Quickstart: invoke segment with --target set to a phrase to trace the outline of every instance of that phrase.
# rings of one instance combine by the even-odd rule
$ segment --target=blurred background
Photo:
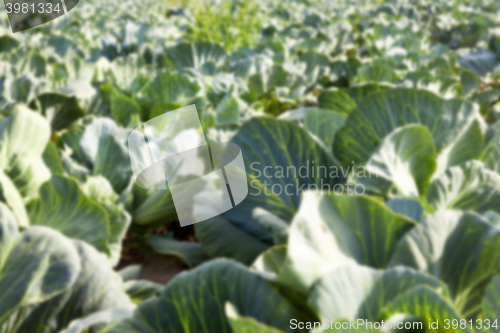
[[[407,331],[497,332],[500,313],[500,228],[500,2],[493,0],[470,1],[424,0],[279,1],[271,0],[99,1],[82,0],[73,10],[47,24],[13,34],[5,10],[0,13],[0,223],[0,272],[6,276],[28,276],[52,276],[59,289],[18,287],[20,297],[0,308],[0,332],[35,332],[34,327],[43,327],[43,332],[102,330],[121,332],[257,332],[322,331],[353,319],[395,323],[389,328],[358,327],[356,331],[396,330],[397,323],[411,323]],[[165,113],[195,103],[208,142],[234,142],[241,148],[248,177],[249,195],[240,205],[216,218],[181,228],[169,190],[145,190],[134,184],[127,142],[128,134],[142,123]],[[23,255],[14,256],[17,239],[39,231],[40,226],[57,233],[59,249],[28,243],[25,253],[46,253],[35,261],[48,265],[28,266]],[[86,282],[58,276],[50,268],[58,250],[70,247],[80,243],[65,267],[65,277],[91,272]],[[9,280],[0,276],[0,294],[6,292]],[[306,175],[282,172],[303,167],[310,171]],[[66,315],[60,311],[72,299],[76,305]],[[14,272],[15,262],[27,270]],[[438,328],[429,328],[429,322],[439,322]]]

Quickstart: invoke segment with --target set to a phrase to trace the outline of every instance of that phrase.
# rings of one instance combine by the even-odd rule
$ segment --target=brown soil
[[[141,279],[147,280],[165,285],[176,275],[182,271],[189,269],[180,259],[174,256],[164,255],[153,253],[143,258],[131,259],[122,259],[116,269],[117,271],[130,265],[142,265],[143,270],[142,271]]]

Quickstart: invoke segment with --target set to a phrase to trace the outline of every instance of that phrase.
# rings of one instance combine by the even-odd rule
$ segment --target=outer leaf
[[[339,321],[343,319],[364,319],[373,322],[380,318],[383,310],[405,292],[418,285],[426,285],[432,288],[439,288],[442,284],[437,280],[424,274],[418,273],[408,268],[400,267],[394,268],[384,271],[356,265],[348,265],[336,269],[324,275],[314,284],[312,292],[308,302],[311,307],[317,311],[321,319]]]
[[[35,196],[40,185],[50,178],[50,173],[43,162],[42,158],[42,154],[48,141],[50,133],[50,127],[46,120],[38,114],[22,106],[16,106],[7,117],[2,120],[0,124],[0,170],[3,170],[6,175],[9,176],[20,192],[21,196],[25,197]]]
[[[108,258],[83,242],[72,242],[78,251],[81,263],[81,270],[77,280],[66,292],[43,303],[35,307],[33,311],[29,313],[18,330],[20,332],[37,332],[42,328],[46,328],[53,332],[58,332],[67,327],[73,320],[81,318],[96,312],[119,307],[123,309],[133,309],[133,305],[124,290],[120,276],[113,271],[109,263]]]
[[[409,125],[404,127],[396,129],[383,139],[380,145],[368,161],[366,165],[366,170],[369,173],[367,178],[363,173],[361,178],[355,173],[358,183],[362,184],[370,191],[386,193],[393,187],[399,193],[404,196],[411,197],[417,197],[425,193],[436,168],[436,154],[432,136],[426,127],[419,125]]]
[[[53,176],[51,180],[43,185],[40,189],[40,198],[36,201],[29,204],[28,208],[30,219],[32,225],[43,225],[58,230],[70,238],[84,240],[100,251],[109,254],[108,239],[110,233],[108,223],[108,218],[105,210],[99,205],[85,195],[79,188],[77,182],[71,179],[59,176]]]
[[[303,201],[300,208],[293,221],[289,232],[288,255],[280,275],[279,280],[293,288],[304,291],[308,289],[317,278],[333,268],[355,262],[377,268],[386,268],[398,240],[408,230],[416,223],[405,217],[394,213],[382,204],[367,197],[326,195],[314,192],[304,193]]]
[[[497,276],[491,281],[485,291],[485,295],[482,301],[482,318],[487,319],[492,323],[499,318],[500,314],[500,276]],[[498,332],[498,329],[491,328],[490,331],[493,332]]]
[[[192,68],[207,74],[209,73],[213,74],[215,69],[221,66],[224,62],[226,55],[226,53],[222,47],[217,44],[209,42],[200,42],[189,44],[187,43],[179,44],[166,50],[166,53],[173,63],[176,69],[181,69]]]
[[[500,62],[500,55],[494,52],[486,50],[482,50],[474,53],[459,55],[459,64],[475,72],[480,76],[484,76],[495,69],[495,68]]]
[[[130,298],[135,302],[140,303],[145,300],[160,293],[164,286],[160,284],[152,282],[145,280],[131,280],[124,283],[124,289]]]
[[[169,189],[164,190],[156,190],[148,196],[146,193],[146,199],[137,207],[133,213],[134,222],[140,225],[146,225],[161,221],[164,223],[166,221],[172,221],[176,219],[177,215],[173,200]],[[147,191],[137,187],[134,183],[134,190],[138,192],[147,193]]]
[[[33,107],[39,106],[43,115],[50,121],[51,125],[52,131],[59,131],[66,128],[76,120],[84,116],[85,112],[80,106],[76,97],[73,96],[69,97],[63,94],[55,93],[45,93],[38,96],[30,105]]]
[[[257,205],[252,202],[258,199],[263,208],[280,217],[289,220],[299,205],[301,192],[311,187],[315,189],[330,188],[341,181],[342,174],[335,177],[329,177],[331,169],[335,164],[330,155],[305,131],[290,122],[264,118],[253,118],[242,126],[231,140],[240,147],[245,158],[245,168],[250,178],[249,196],[239,205],[226,214],[231,220],[242,220],[242,210],[251,210]],[[321,172],[312,172],[312,168],[316,171],[322,166]]]
[[[14,313],[22,307],[42,302],[63,292],[72,285],[77,277],[80,267],[77,253],[69,240],[56,231],[42,227],[32,227],[17,235],[10,233],[13,238],[9,244],[4,241],[0,245],[3,258],[0,268],[0,324],[4,322]],[[3,232],[9,228],[9,222],[4,210],[1,222]]]
[[[12,210],[17,219],[17,223],[22,227],[26,227],[29,225],[29,221],[27,213],[25,207],[24,202],[20,194],[15,186],[7,176],[0,170],[0,185],[1,193],[5,199],[6,203]]]
[[[283,114],[278,118],[285,120],[289,120],[301,123],[305,129],[314,135],[324,143],[327,150],[331,151],[333,148],[334,137],[338,130],[344,126],[346,119],[345,115],[335,112],[329,112],[324,110],[311,108],[299,108],[301,109],[292,110]]]
[[[118,324],[109,331],[112,332],[176,332],[230,332],[230,326],[224,315],[224,308],[227,301],[231,302],[242,316],[250,316],[261,322],[273,327],[277,327],[289,332],[289,322],[293,315],[293,310],[289,303],[281,296],[263,279],[251,273],[246,267],[231,261],[219,259],[205,264],[187,273],[182,273],[172,280],[162,292],[159,299],[143,303],[135,312],[133,317]]]
[[[190,267],[194,267],[210,259],[200,243],[181,242],[162,236],[152,235],[148,237],[148,241],[155,251],[162,254],[167,254],[176,256],[180,258]]]
[[[63,139],[68,146],[73,150],[73,157],[77,159],[80,162],[86,164],[89,168],[94,164],[98,151],[100,138],[106,135],[110,135],[116,138],[120,142],[124,143],[127,139],[127,131],[119,127],[112,119],[106,118],[94,118],[92,119],[86,119],[83,125],[73,124],[67,132],[62,135]]]
[[[123,126],[128,126],[131,122],[134,116],[139,117],[141,113],[140,106],[132,99],[115,91],[111,96],[110,102],[110,106],[111,114],[116,121]]]
[[[484,147],[483,122],[482,121],[474,121],[468,129],[460,136],[455,141],[455,142],[446,148],[440,153],[437,161],[438,163],[438,167],[436,171],[435,176],[442,174],[448,168],[462,164],[466,162],[480,157],[480,152]]]
[[[240,316],[234,306],[230,303],[226,303],[225,310],[226,315],[228,319],[233,333],[278,333],[282,331],[276,329],[268,326],[257,321],[251,317],[244,317]]]
[[[189,80],[186,76],[179,74],[172,74],[168,72],[157,75],[152,82],[144,89],[143,94],[150,100],[157,102],[165,102],[178,103],[184,105],[193,104],[191,102],[194,98],[200,89],[197,84]]]
[[[131,265],[126,267],[119,271],[118,272],[118,273],[122,278],[124,282],[132,280],[140,279],[140,278],[142,274],[142,266],[140,265]]]
[[[397,76],[393,69],[385,65],[372,64],[370,65],[365,65],[358,68],[357,73],[357,82],[382,82],[393,83],[397,81]]]
[[[264,118],[253,118],[245,123],[233,137],[231,141],[240,147],[245,161],[245,169],[249,178],[249,194],[240,204],[225,213],[223,218],[217,218],[196,225],[195,228],[198,239],[210,256],[227,256],[251,264],[258,255],[273,243],[273,234],[259,224],[253,215],[256,208],[263,208],[285,221],[290,221],[299,204],[301,193],[309,188],[316,189],[324,187],[330,189],[341,180],[342,175],[338,174],[334,177],[329,177],[330,168],[334,166],[333,158],[304,130],[291,122]],[[320,174],[315,170],[322,166]]]
[[[386,204],[390,209],[396,213],[406,216],[415,221],[420,222],[423,218],[424,212],[424,208],[419,200],[412,199],[397,198],[387,201]]]
[[[398,127],[410,124],[420,124],[425,126],[430,130],[436,146],[436,151],[440,154],[445,148],[449,149],[459,142],[466,142],[465,134],[476,133],[468,131],[475,121],[484,129],[484,122],[481,118],[477,109],[472,103],[456,99],[444,100],[429,92],[410,89],[394,89],[388,91],[372,94],[366,97],[350,115],[344,127],[337,133],[334,146],[334,152],[344,165],[354,163],[360,165],[364,164],[371,156],[384,137]],[[482,144],[477,147],[477,140],[471,140],[477,152],[482,151]],[[465,160],[454,159],[454,163],[465,162]],[[444,165],[450,166],[445,160]],[[469,160],[470,155],[466,155]]]
[[[222,257],[228,257],[247,264],[251,264],[256,257],[270,246],[270,244],[262,241],[249,232],[245,232],[245,230],[230,222],[222,216],[218,216],[195,225],[196,236],[199,241],[208,255],[213,258]],[[260,227],[257,224],[255,228]]]
[[[334,111],[347,116],[352,110],[356,108],[357,104],[347,93],[341,90],[334,91],[325,91],[321,93],[318,97],[318,103],[320,108],[323,109]]]
[[[426,221],[411,231],[399,242],[390,264],[391,266],[404,265],[435,276],[443,281],[448,285],[451,296],[458,310],[462,311],[465,315],[470,316],[474,314],[474,304],[483,293],[485,286],[481,284],[487,281],[499,271],[500,267],[498,263],[500,258],[500,229],[492,226],[484,219],[478,215],[471,213],[463,213],[456,211],[447,211],[428,217]]]
[[[61,160],[58,150],[55,144],[51,142],[49,142],[46,147],[42,157],[45,164],[49,169],[52,175],[64,175],[65,173],[64,167]]]
[[[0,201],[0,265],[3,266],[12,246],[17,239],[18,235],[18,227],[16,219],[12,212],[2,203]]]
[[[124,144],[120,142],[112,135],[102,135],[99,140],[98,149],[95,161],[93,172],[94,175],[101,175],[107,178],[117,193],[122,193],[124,189],[128,187],[132,177],[132,171],[129,154]]]
[[[227,94],[221,102],[217,106],[215,110],[216,120],[218,125],[231,124],[238,124],[240,120],[240,114],[243,110],[244,106],[244,102],[243,102],[236,96],[232,96],[231,94]]]
[[[111,324],[122,319],[125,319],[129,317],[133,314],[132,310],[124,308],[114,308],[105,310],[91,314],[88,316],[79,320],[73,321],[67,328],[59,333],[78,333],[85,332],[85,329],[89,329],[95,325],[102,324]]]
[[[351,111],[355,109],[362,99],[371,94],[376,92],[380,92],[388,89],[391,87],[378,84],[365,84],[346,89],[336,90],[327,90],[322,92],[318,97],[318,103],[320,108],[338,112],[347,116]]]
[[[270,248],[259,256],[252,265],[251,268],[256,271],[264,274],[268,277],[273,279],[277,277],[280,273],[283,264],[286,258],[287,252],[287,245],[279,245]]]
[[[449,329],[444,328],[446,324],[445,320],[453,321],[454,320],[460,321],[462,319],[450,303],[437,292],[431,289],[427,286],[421,285],[413,288],[397,298],[390,304],[385,312],[385,316],[396,315],[403,313],[412,315],[418,318],[416,321],[420,321],[422,325],[420,327],[428,329],[430,322],[439,322],[437,332],[460,332],[471,333],[470,324],[466,325],[466,328],[453,329],[451,324]]]
[[[399,193],[404,196],[411,197],[417,197],[425,193],[436,168],[436,153],[431,135],[425,126],[417,125],[409,125],[395,130],[383,139],[380,145],[367,162],[366,167],[366,171],[368,171],[368,177],[363,173],[353,173],[359,183],[366,187],[369,191],[387,193],[392,187]]]
[[[117,194],[113,190],[110,184],[105,178],[99,177],[90,177],[82,188],[86,195],[101,205],[105,210],[107,214],[109,225],[109,233],[108,242],[111,253],[111,261],[113,265],[118,264],[121,255],[122,245],[122,241],[131,222],[131,217],[122,204],[117,202],[119,199]]]
[[[482,213],[484,213],[490,210],[500,212],[500,208],[498,204],[500,197],[500,175],[492,171],[486,169],[482,163],[475,161],[471,161],[463,165],[450,168],[446,172],[432,182],[427,193],[427,200],[432,207],[436,210],[456,209],[467,210],[473,210]]]
[[[492,170],[500,174],[500,135],[496,135],[488,144],[485,148],[482,154],[480,159],[484,164],[487,169]]]

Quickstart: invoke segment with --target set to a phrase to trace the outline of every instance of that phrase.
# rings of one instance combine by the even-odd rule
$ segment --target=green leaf
[[[20,42],[16,39],[9,35],[4,35],[0,37],[0,48],[1,52],[9,53],[10,52],[14,49],[20,45]]]
[[[431,135],[429,131],[425,126],[419,125],[408,125],[396,129],[385,137],[378,148],[374,152],[366,164],[365,172],[353,173],[357,183],[361,184],[369,191],[373,192],[387,194],[391,189],[407,197],[418,197],[425,194],[431,180],[433,174],[436,168],[436,153],[434,143]],[[367,178],[366,171],[369,173]]]
[[[490,211],[491,212],[488,212],[483,215],[485,219],[487,219],[489,223],[496,226],[500,226],[500,214],[495,213]]]
[[[300,108],[298,109],[292,110],[280,115],[279,119],[294,121],[302,124],[304,129],[311,133],[324,143],[326,149],[330,152],[333,148],[333,144],[335,135],[345,124],[346,118],[342,113],[332,112],[320,109],[310,108]]]
[[[488,169],[500,174],[500,135],[496,135],[496,136],[492,138],[485,148],[481,155],[480,160],[483,161],[485,167]]]
[[[129,125],[132,120],[134,116],[140,117],[141,113],[140,107],[133,99],[118,92],[111,83],[107,83],[101,86],[101,97],[104,102],[108,105],[110,113],[117,122],[121,125],[125,127]]]
[[[73,158],[89,167],[91,167],[95,162],[99,148],[99,141],[102,136],[110,135],[114,137],[118,142],[125,143],[128,136],[128,131],[118,126],[112,119],[106,118],[91,118],[85,120],[83,124],[74,124],[62,136],[64,141],[73,151]]]
[[[481,50],[476,52],[465,54],[459,56],[459,60],[460,66],[465,67],[473,71],[479,75],[484,76],[493,71],[500,62],[500,54],[487,50]]]
[[[205,251],[200,243],[194,243],[177,241],[163,236],[152,235],[148,237],[148,241],[155,251],[162,254],[172,255],[176,256],[180,258],[190,267],[194,267],[208,260],[209,258]]]
[[[497,276],[489,283],[485,291],[484,297],[481,304],[482,310],[482,316],[483,320],[488,319],[492,323],[499,318],[500,314],[500,276]],[[498,332],[498,328],[491,328],[490,331],[493,332]]]
[[[460,74],[460,79],[463,91],[463,95],[467,96],[479,89],[481,85],[481,81],[477,74],[470,70],[466,69],[461,69]]]
[[[50,181],[43,184],[40,190],[39,199],[29,204],[28,208],[31,224],[47,226],[59,231],[70,238],[83,240],[92,245],[100,251],[109,254],[108,238],[110,233],[107,214],[101,206],[85,195],[76,182],[72,179],[59,176],[53,176]]]
[[[125,319],[129,317],[133,314],[133,311],[129,309],[117,308],[113,308],[94,313],[79,320],[72,321],[68,328],[59,333],[78,333],[85,332],[85,329],[89,329],[95,325],[100,325],[105,324],[109,325],[122,319]]]
[[[223,259],[219,259],[202,265],[191,271],[179,274],[166,286],[158,299],[143,303],[137,309],[132,318],[121,322],[112,328],[109,332],[194,332],[231,332],[229,323],[225,316],[225,307],[226,301],[232,303],[241,315],[251,317],[260,322],[272,327],[280,328],[290,333],[289,322],[294,316],[292,306],[263,279],[253,274],[245,267],[240,264]]]
[[[398,297],[414,287],[421,285],[428,286],[434,289],[442,287],[441,283],[432,277],[404,267],[398,267],[385,270],[379,270],[354,264],[343,266],[322,275],[314,285],[308,303],[319,315],[321,319],[326,319],[336,321],[362,319],[373,322],[378,320],[383,313],[385,307],[390,307],[392,302],[398,302]]]
[[[26,59],[29,65],[28,65],[31,71],[34,75],[35,77],[39,77],[40,78],[45,76],[47,72],[47,62],[45,58],[42,55],[38,53],[33,53]]]
[[[261,208],[255,208],[252,212],[252,216],[258,223],[261,227],[273,233],[273,239],[275,244],[286,244],[288,235],[289,222],[283,220],[277,216]]]
[[[209,42],[199,42],[191,44],[185,43],[179,44],[169,48],[166,50],[166,54],[173,64],[175,69],[179,70],[181,69],[192,68],[205,74],[214,74],[215,70],[223,64],[226,57],[226,53],[222,47],[217,44]]]
[[[344,165],[348,165],[353,162],[358,165],[363,165],[371,156],[380,144],[385,136],[392,132],[396,128],[410,124],[420,124],[427,127],[432,134],[438,155],[446,149],[451,149],[459,142],[467,142],[468,134],[477,132],[469,129],[477,122],[476,126],[484,127],[484,123],[476,107],[470,102],[457,99],[443,99],[429,92],[411,89],[398,88],[369,95],[358,104],[358,108],[351,112],[344,127],[336,135],[334,146],[334,152]],[[469,149],[474,150],[479,154],[482,149],[482,144],[478,145],[477,140],[473,140]],[[466,161],[455,157],[452,163],[462,163]],[[451,166],[448,161],[451,157],[441,163],[446,166]]]
[[[274,279],[279,276],[282,266],[286,258],[287,252],[287,245],[278,245],[270,248],[266,251],[261,254],[254,262],[251,267],[253,271],[254,270],[260,273],[264,273],[268,278]]]
[[[361,101],[361,100],[372,93],[383,91],[388,89],[391,87],[373,83],[371,84],[364,84],[346,89],[336,90],[324,90],[318,97],[318,103],[320,108],[338,112],[346,116],[348,116],[352,110],[354,110]]]
[[[18,227],[16,219],[12,212],[4,204],[0,202],[0,264],[3,266],[11,248],[13,243],[15,242],[18,235]]]
[[[14,101],[23,103],[27,104],[32,97],[33,91],[33,80],[26,75],[19,76],[12,80],[10,88],[10,98]]]
[[[61,160],[58,150],[55,144],[49,141],[43,153],[42,157],[45,164],[49,169],[52,175],[59,175],[63,176],[65,173],[64,167]]]
[[[128,295],[133,302],[139,303],[151,297],[159,294],[162,290],[164,286],[160,284],[144,280],[131,280],[124,283],[124,290]]]
[[[131,122],[134,116],[139,117],[141,113],[140,106],[131,98],[116,92],[111,95],[110,108],[111,114],[116,121],[123,126],[128,126]]]
[[[200,87],[186,76],[182,74],[173,74],[169,72],[165,72],[156,76],[151,83],[146,86],[143,91],[143,95],[149,100],[157,102],[164,102],[177,103],[183,105],[191,104],[200,89]]]
[[[160,221],[164,222],[176,220],[177,216],[176,209],[169,189],[163,190],[156,190],[151,193],[150,192],[138,187],[134,183],[134,191],[144,193],[146,198],[134,211],[133,216],[134,223],[141,225],[147,225],[156,223]]]
[[[475,120],[468,129],[458,136],[452,144],[441,152],[438,158],[438,168],[435,175],[440,175],[447,169],[454,166],[460,165],[470,160],[477,159],[479,158],[484,147],[484,136],[483,134],[484,130],[483,126],[484,122]]]
[[[403,198],[396,198],[390,200],[386,202],[387,207],[396,213],[403,215],[408,217],[414,221],[418,222],[422,221],[424,214],[424,208],[422,204],[419,200]]]
[[[253,214],[256,208],[264,209],[284,221],[290,221],[299,204],[301,193],[309,188],[315,189],[330,187],[341,181],[339,176],[327,177],[334,163],[332,158],[321,145],[304,130],[292,123],[268,118],[253,118],[245,123],[230,141],[240,146],[245,162],[245,169],[249,178],[249,194],[242,202],[232,209],[224,213],[224,218],[217,218],[194,226],[200,242],[211,257],[223,255],[250,264],[263,251],[273,244],[273,234],[259,224]],[[319,166],[321,168],[320,175],[316,174]]]
[[[295,289],[304,291],[308,289],[314,281],[327,271],[345,264],[356,262],[365,265],[378,268],[386,267],[396,247],[397,241],[416,223],[406,217],[394,213],[382,204],[368,197],[360,196],[338,196],[334,194],[324,194],[312,192],[306,192],[303,196],[302,204],[293,221],[289,231],[288,252],[287,257],[279,278],[281,282]]]
[[[100,175],[108,179],[116,192],[121,193],[129,186],[132,176],[132,171],[129,153],[126,146],[111,135],[101,135],[99,139],[97,154],[96,154],[93,171],[94,176]]]
[[[393,69],[387,66],[383,65],[373,64],[365,65],[358,68],[357,72],[357,76],[356,78],[358,82],[382,82],[393,83],[397,81],[397,76]]]
[[[498,204],[500,197],[500,175],[490,170],[486,169],[482,163],[477,161],[470,161],[461,166],[453,167],[449,169],[431,183],[427,195],[427,200],[430,205],[435,210],[458,209],[463,210],[473,210],[482,213],[486,212],[490,210],[500,213],[500,208]]]
[[[140,279],[140,278],[142,274],[142,265],[130,265],[118,271],[118,273],[122,278],[124,282],[128,282],[127,281]]]
[[[89,177],[86,183],[81,188],[84,193],[91,199],[100,204],[104,209],[106,211],[109,224],[109,229],[108,244],[110,249],[111,255],[110,259],[113,265],[117,265],[121,257],[122,241],[131,223],[131,217],[124,207],[122,203],[119,203],[119,197],[113,190],[109,182],[104,177]]]
[[[474,315],[477,310],[474,306],[482,296],[485,287],[484,282],[490,279],[499,272],[500,246],[500,230],[488,223],[488,221],[473,213],[465,213],[457,211],[444,211],[428,217],[426,221],[419,225],[402,238],[398,245],[390,262],[391,266],[403,265],[434,276],[444,281],[447,285],[456,308],[467,317]]]
[[[225,310],[226,315],[233,333],[278,333],[283,332],[276,329],[268,326],[257,321],[251,317],[244,317],[239,315],[235,307],[230,303],[226,303]]]
[[[34,108],[39,107],[42,113],[50,122],[52,131],[56,132],[64,129],[68,127],[76,120],[84,116],[85,112],[80,106],[76,97],[73,96],[69,97],[63,94],[57,93],[45,93],[36,97],[36,99],[29,105]]]
[[[281,87],[293,87],[297,82],[297,76],[285,69],[282,65],[276,64],[268,65],[259,67],[254,74],[249,76],[247,83],[249,91],[248,98],[251,102],[255,101],[262,97],[267,93],[269,93],[275,89]]]
[[[198,240],[208,255],[213,258],[222,257],[226,257],[231,258],[246,264],[251,264],[259,254],[266,250],[270,245],[244,229],[238,227],[239,223],[235,225],[222,216],[218,216],[205,221],[202,223],[195,224],[195,232]]]
[[[73,284],[77,277],[80,270],[80,265],[77,253],[71,242],[59,233],[48,228],[40,227],[27,228],[22,234],[13,233],[5,212],[5,207],[2,207],[2,220],[0,221],[2,233],[9,229],[12,237],[7,244],[3,238],[0,246],[3,259],[0,268],[0,292],[1,296],[0,309],[0,323],[4,323],[10,316],[23,307],[36,304],[49,299],[63,292]]]
[[[13,183],[11,181],[1,170],[0,173],[0,192],[5,200],[7,204],[12,210],[15,216],[20,227],[25,227],[29,226],[29,221],[28,216],[23,199]]]
[[[3,118],[0,124],[0,168],[12,181],[19,191],[22,197],[32,197],[37,195],[38,189],[41,184],[50,178],[50,172],[42,161],[42,156],[50,136],[50,127],[47,121],[43,117],[23,106],[16,106],[7,117]]]
[[[124,291],[124,287],[120,276],[112,270],[108,258],[83,242],[77,241],[73,241],[73,248],[76,248],[80,257],[81,269],[77,279],[68,290],[58,296],[36,306],[26,317],[19,328],[19,332],[38,332],[42,327],[46,328],[48,323],[50,323],[50,332],[58,332],[67,327],[73,320],[81,318],[96,312],[116,308],[126,309],[130,310],[134,307],[128,296]]]
[[[232,96],[229,92],[217,106],[215,110],[216,120],[218,125],[231,124],[238,124],[240,121],[240,114],[244,110],[245,106],[244,107],[244,102],[240,100],[237,96]]]
[[[397,319],[401,313],[410,314],[417,318],[412,322],[421,322],[420,328],[429,329],[429,323],[433,323],[438,322],[438,329],[432,331],[439,332],[460,332],[471,333],[470,323],[467,323],[465,328],[460,328],[454,329],[451,323],[455,320],[460,323],[461,317],[449,302],[437,292],[425,285],[421,285],[413,288],[396,298],[388,307],[384,312],[385,317],[395,316],[391,318]],[[444,321],[449,319],[450,325]],[[400,319],[393,322],[400,322]],[[447,325],[450,328],[446,329]]]
[[[249,180],[250,189],[248,197],[239,205],[226,213],[230,220],[242,220],[242,211],[252,211],[257,205],[253,202],[258,200],[259,206],[285,220],[290,220],[300,203],[300,194],[309,188],[318,189],[332,187],[342,181],[342,175],[336,174],[334,178],[328,176],[335,165],[334,161],[325,149],[304,130],[291,122],[266,118],[254,118],[244,123],[234,136],[231,141],[240,147],[245,160],[245,167]]]
[[[351,111],[357,107],[356,103],[347,93],[342,90],[336,90],[334,91],[323,91],[318,97],[318,103],[320,108],[322,109],[334,111],[347,116]]]

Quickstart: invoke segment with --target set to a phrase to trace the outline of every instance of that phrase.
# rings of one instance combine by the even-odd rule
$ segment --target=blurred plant
[[[190,41],[194,42],[199,41],[212,41],[222,44],[227,51],[233,51],[242,47],[254,47],[257,43],[262,29],[263,15],[263,11],[260,10],[258,2],[254,0],[244,1],[221,0],[217,2],[198,0],[194,4],[192,1],[190,5],[193,9],[193,15],[194,23],[190,25],[187,31],[186,38]]]

